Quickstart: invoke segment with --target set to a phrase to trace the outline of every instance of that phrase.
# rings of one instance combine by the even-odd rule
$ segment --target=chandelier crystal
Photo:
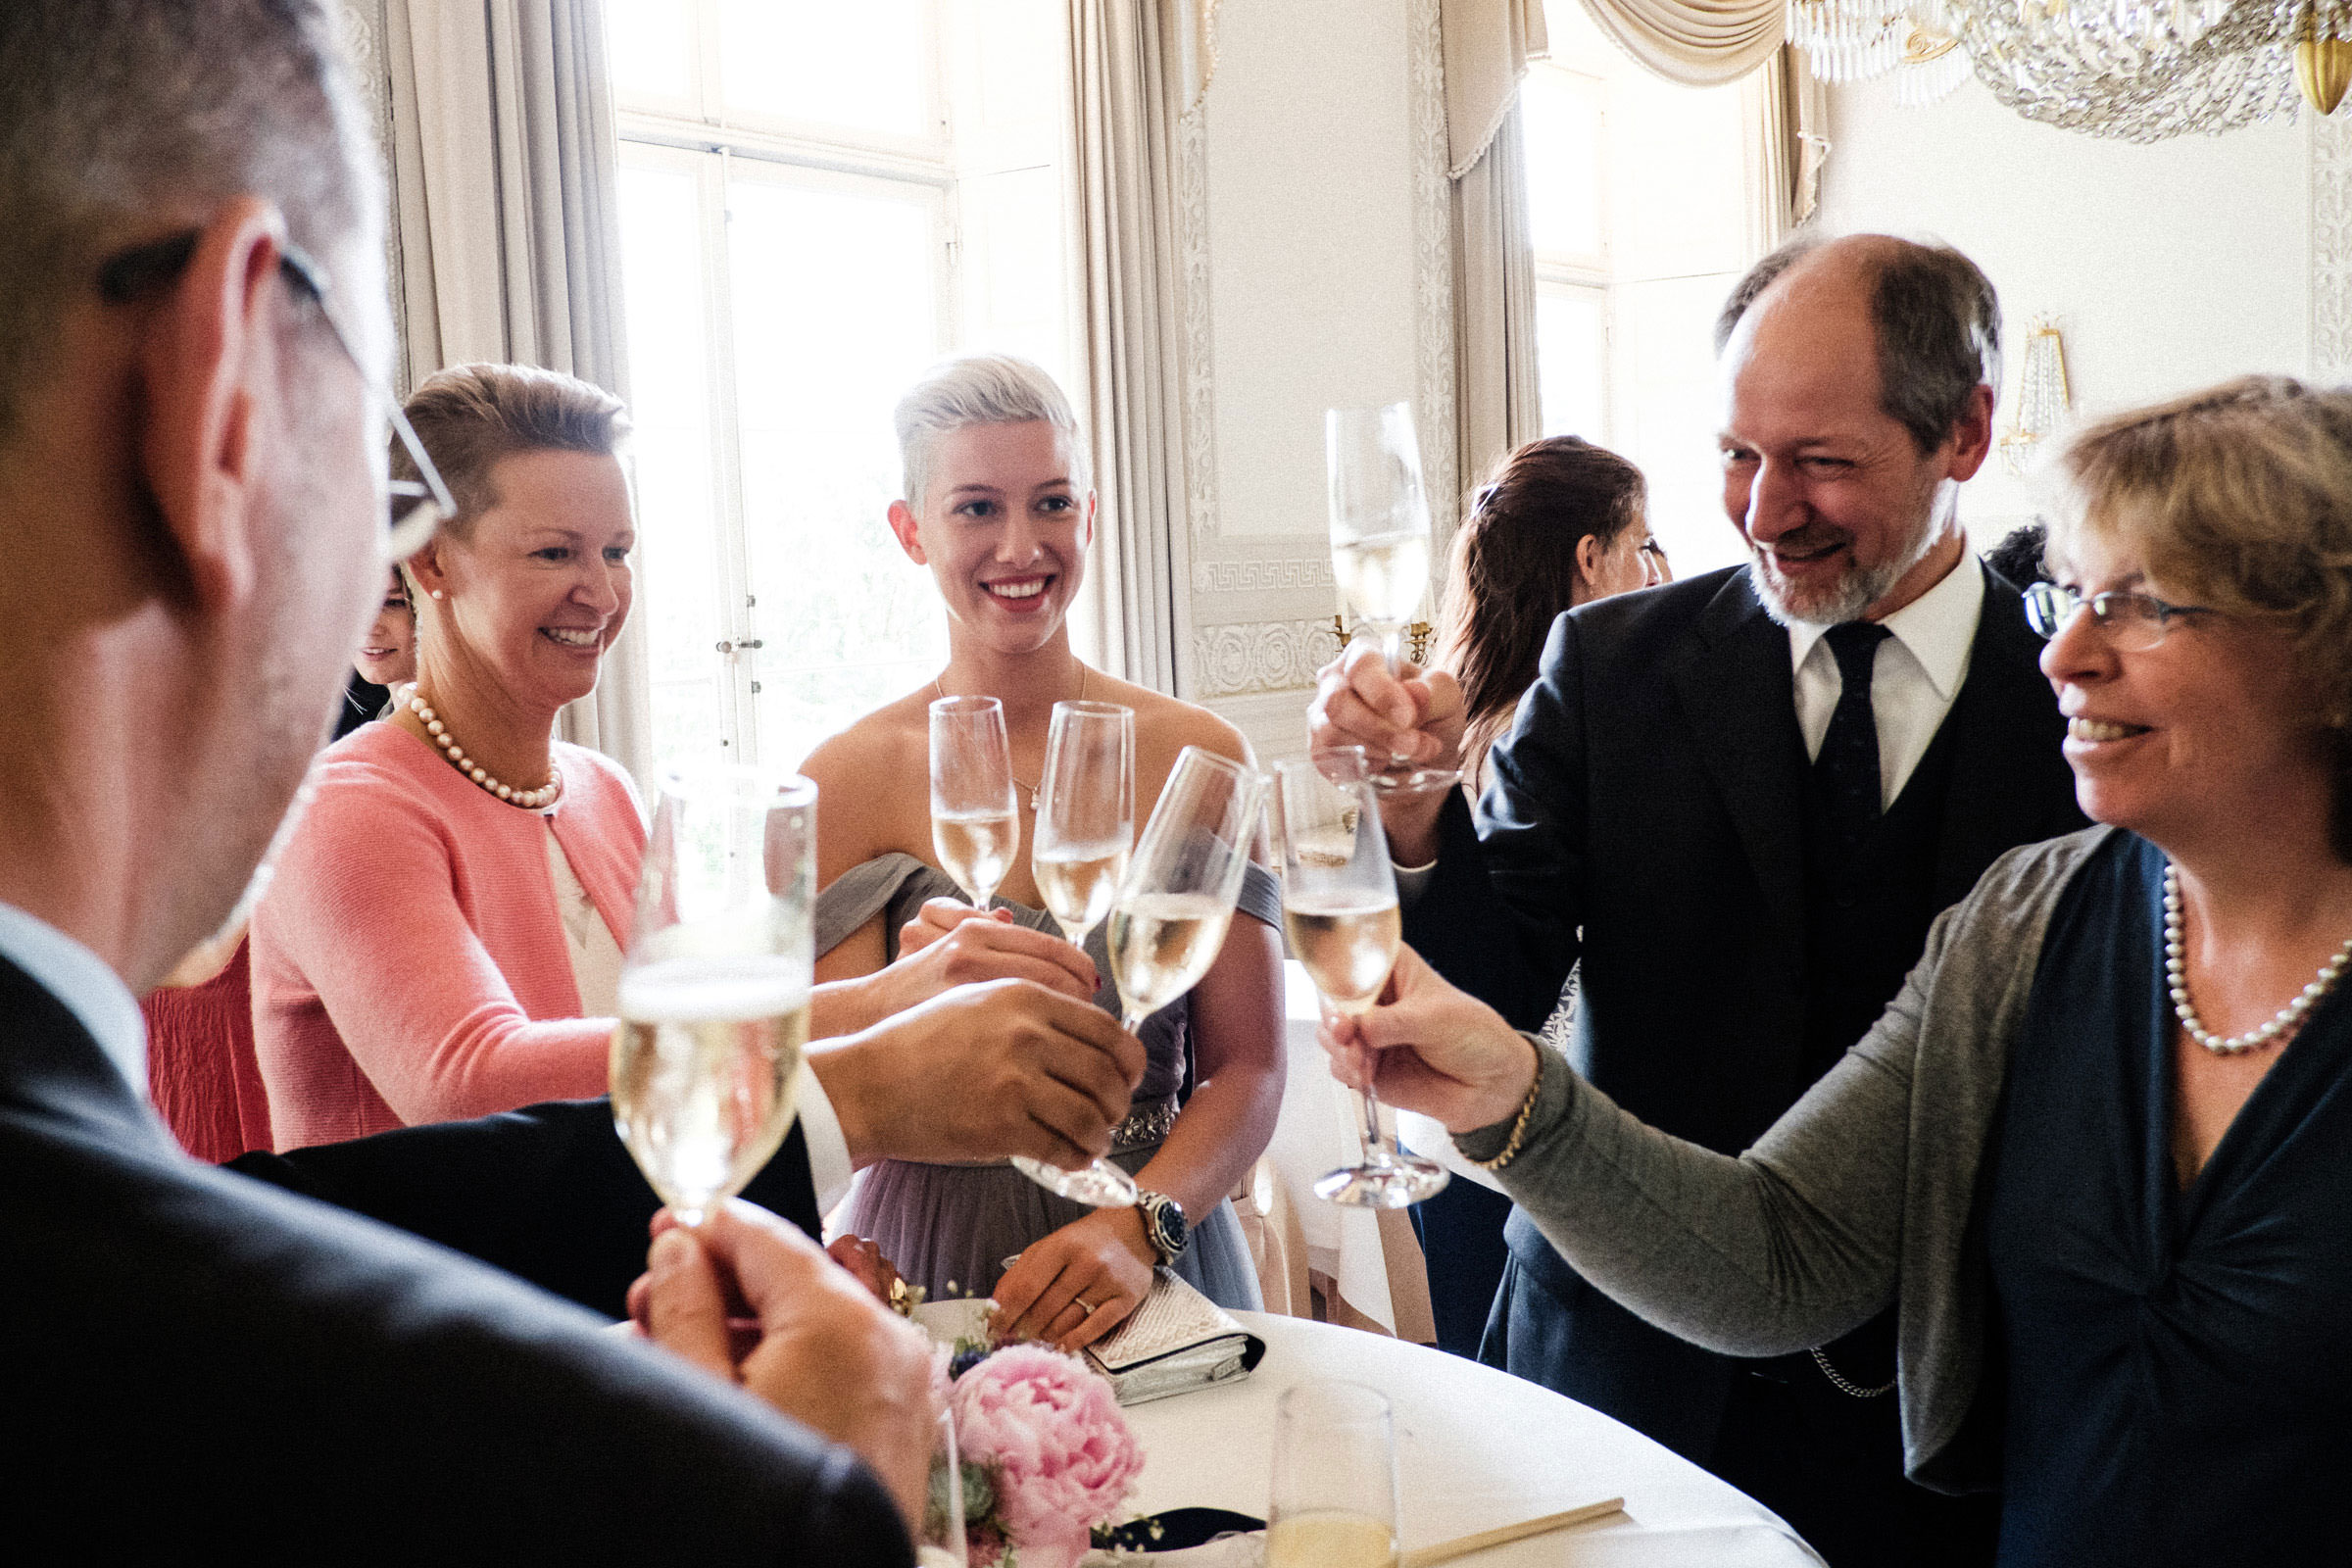
[[[2299,91],[2326,114],[2352,74],[2352,0],[1789,0],[1787,37],[1807,52],[1817,75],[1839,82],[1896,72],[1898,97],[1908,104],[1926,103],[1958,83],[1959,75],[1938,44],[1947,39],[1998,101],[2028,119],[2095,135],[2145,143],[2194,130],[2213,134],[2293,112]]]

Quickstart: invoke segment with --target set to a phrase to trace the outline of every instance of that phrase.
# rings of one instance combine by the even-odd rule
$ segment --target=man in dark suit
[[[1571,964],[1582,962],[1575,1062],[1594,1084],[1658,1128],[1730,1153],[1746,1147],[1863,1033],[1919,956],[1929,923],[2002,851],[2082,825],[2059,746],[2063,728],[2016,590],[1968,555],[1955,492],[1987,456],[1999,321],[1990,283],[1958,252],[1864,236],[1779,251],[1744,278],[1722,315],[1724,505],[1751,550],[1751,564],[1584,607],[1558,620],[1475,818],[1457,794],[1388,800],[1383,810],[1405,886],[1407,939],[1434,966],[1527,1029],[1542,1024]],[[1984,1499],[1941,1499],[1902,1481],[1893,1398],[1891,1323],[1884,1319],[1811,1357],[1743,1363],[1677,1342],[1590,1290],[1516,1211],[1505,1228],[1512,1254],[1483,1354],[1620,1418],[1740,1485],[1794,1523],[1835,1565],[1991,1560],[1993,1513]],[[1396,681],[1356,654],[1327,671],[1312,715],[1318,744],[1358,743],[1431,761],[1452,755],[1459,699],[1445,675]]]
[[[144,1102],[143,1034],[133,998],[225,916],[294,796],[384,572],[380,382],[388,358],[378,182],[317,0],[12,0],[0,9],[0,525],[11,550],[0,587],[0,1342],[11,1350],[9,1493],[16,1531],[88,1560],[150,1560],[220,1540],[261,1558],[413,1561],[499,1556],[905,1564],[905,1511],[920,1508],[933,1431],[926,1348],[792,1226],[746,1204],[657,1239],[634,1305],[656,1347],[609,1334],[597,1317],[448,1250],[181,1154]],[[739,1355],[728,1319],[749,1311],[759,1330]]]

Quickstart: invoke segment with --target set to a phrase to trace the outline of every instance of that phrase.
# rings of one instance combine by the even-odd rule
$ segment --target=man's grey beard
[[[1765,564],[1764,552],[1750,544],[1750,581],[1770,617],[1783,627],[1799,624],[1829,626],[1859,619],[1931,553],[1944,533],[1932,510],[1923,519],[1919,532],[1906,551],[1875,567],[1850,566],[1831,592],[1818,603],[1796,606],[1784,597]]]

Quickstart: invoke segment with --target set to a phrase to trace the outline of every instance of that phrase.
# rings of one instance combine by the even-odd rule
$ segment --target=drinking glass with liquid
[[[1112,977],[1121,999],[1123,1026],[1133,1033],[1149,1015],[1180,999],[1203,978],[1222,949],[1256,831],[1260,779],[1257,773],[1195,746],[1181,752],[1112,900],[1106,942]],[[1130,1175],[1102,1158],[1076,1172],[1017,1156],[1012,1162],[1035,1180],[1065,1197],[1099,1206],[1130,1206],[1140,1195]]]
[[[1379,1000],[1401,941],[1399,901],[1373,787],[1373,771],[1362,748],[1350,747],[1277,765],[1269,803],[1275,861],[1282,886],[1286,936],[1326,1006],[1343,1015],[1365,1012]],[[1319,1198],[1345,1205],[1393,1208],[1430,1198],[1450,1180],[1442,1166],[1399,1150],[1382,1125],[1377,1096],[1368,1091],[1361,1097],[1364,1151],[1363,1161],[1326,1173],[1313,1187]]]
[[[1083,949],[1090,934],[1108,914],[1119,883],[1126,870],[1134,839],[1134,713],[1125,706],[1088,702],[1057,702],[1053,709],[1032,840],[1032,872],[1043,900],[1072,945]]]
[[[933,842],[939,863],[975,908],[985,910],[1012,864],[1020,840],[1006,730],[1002,704],[996,697],[942,697],[929,705],[929,763]]]
[[[1389,1398],[1370,1387],[1335,1380],[1309,1380],[1285,1391],[1278,1400],[1265,1560],[1269,1568],[1396,1568],[1399,1559],[1396,1458]]]
[[[1409,402],[1399,402],[1373,408],[1330,409],[1326,415],[1327,483],[1333,566],[1342,606],[1378,638],[1392,671],[1403,672],[1402,635],[1427,597],[1431,570],[1431,521],[1423,481],[1418,441]],[[1456,770],[1415,766],[1398,759],[1373,775],[1378,788],[1417,793],[1450,787],[1460,780]]]
[[[690,1227],[734,1194],[772,1156],[791,1125],[797,1076],[808,1036],[811,986],[816,786],[778,769],[715,766],[669,773],[663,780],[639,879],[632,931],[623,961],[610,1073],[613,1116],[620,1138],[662,1201]]]

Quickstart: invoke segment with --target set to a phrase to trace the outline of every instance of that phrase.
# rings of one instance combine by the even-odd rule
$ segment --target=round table
[[[1187,1505],[1222,1507],[1263,1518],[1267,1511],[1275,1402],[1285,1388],[1311,1378],[1342,1378],[1378,1388],[1390,1397],[1395,1411],[1400,1483],[1400,1536],[1405,1550],[1613,1496],[1626,1498],[1622,1516],[1456,1559],[1467,1568],[1527,1568],[1553,1564],[1748,1568],[1821,1563],[1787,1525],[1744,1494],[1628,1427],[1544,1388],[1471,1361],[1381,1336],[1291,1317],[1240,1312],[1238,1316],[1268,1348],[1252,1376],[1234,1384],[1129,1408],[1126,1414],[1147,1451],[1147,1466],[1131,1508],[1150,1513]]]

